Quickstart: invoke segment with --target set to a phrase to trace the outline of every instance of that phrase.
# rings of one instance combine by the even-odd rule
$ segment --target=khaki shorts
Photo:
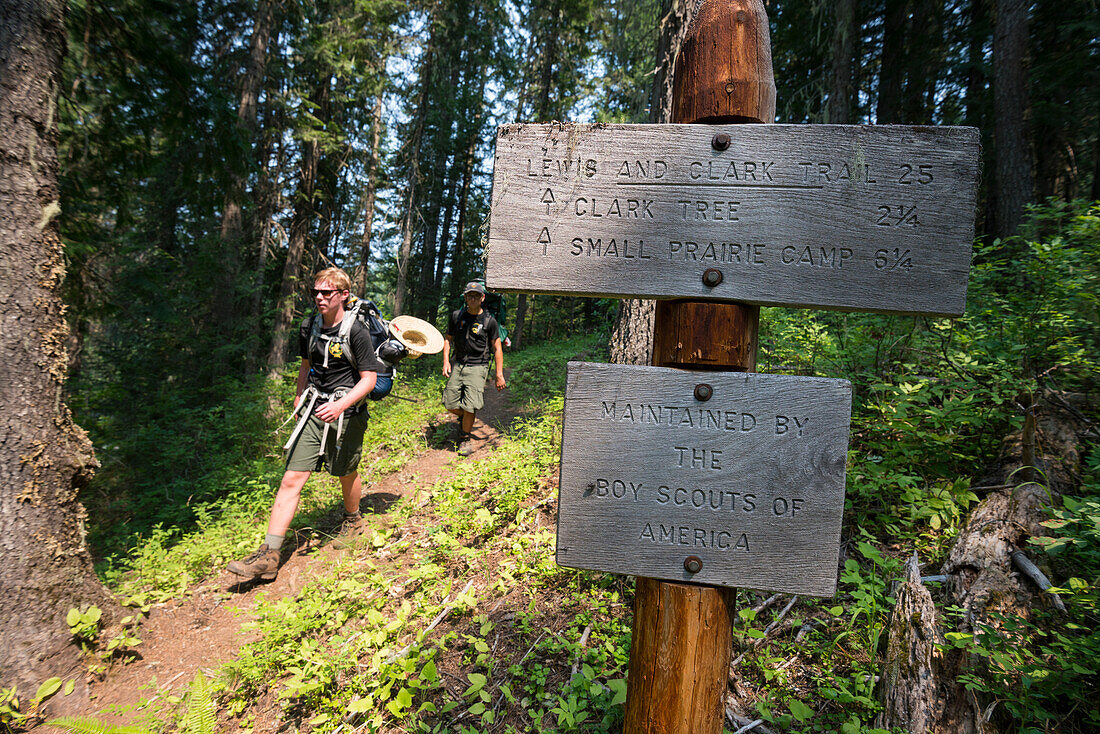
[[[312,416],[303,428],[294,445],[290,448],[285,469],[289,471],[320,471],[326,467],[331,475],[337,477],[345,476],[355,472],[361,459],[363,440],[369,415],[365,408],[361,408],[356,414],[344,420],[344,433],[337,442],[338,421],[331,422],[323,455],[319,455],[323,431],[326,424],[316,416]]]
[[[484,403],[484,391],[490,365],[455,365],[446,385],[443,390],[443,404],[447,410],[460,409],[466,412],[473,413],[482,408]]]

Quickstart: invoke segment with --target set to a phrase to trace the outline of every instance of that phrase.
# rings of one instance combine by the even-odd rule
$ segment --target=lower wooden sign
[[[828,597],[835,593],[845,483],[845,467],[851,403],[851,384],[844,380],[747,373],[704,373],[654,367],[572,362],[568,366],[562,446],[556,561],[563,566],[718,586],[740,587]]]

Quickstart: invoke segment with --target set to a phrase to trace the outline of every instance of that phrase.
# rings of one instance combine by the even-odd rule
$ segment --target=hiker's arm
[[[442,373],[444,377],[449,377],[452,370],[449,357],[451,344],[450,337],[449,333],[444,336],[444,346],[442,352]]]
[[[506,383],[503,372],[503,357],[502,342],[498,337],[494,342],[493,346],[494,350],[495,368],[496,373],[495,384],[498,391],[502,390],[506,387]]]
[[[294,407],[297,408],[299,403],[308,383],[308,377],[311,365],[309,360],[302,358],[296,383],[296,393],[294,401]]]
[[[365,398],[375,386],[377,377],[376,373],[372,371],[359,371],[360,379],[352,389],[342,398],[333,402],[324,402],[315,410],[315,414],[328,424],[337,420],[342,413]]]

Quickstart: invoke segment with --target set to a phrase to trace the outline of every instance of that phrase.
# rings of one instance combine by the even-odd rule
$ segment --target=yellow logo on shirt
[[[330,342],[329,346],[328,351],[331,356],[335,358],[341,358],[343,355],[342,345],[338,342]]]
[[[476,335],[480,333],[482,326],[479,322],[475,322],[471,327],[471,334]]]

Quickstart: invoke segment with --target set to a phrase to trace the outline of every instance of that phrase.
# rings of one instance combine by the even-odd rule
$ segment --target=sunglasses
[[[336,293],[342,292],[342,289],[324,289],[312,288],[311,293],[312,297],[317,297],[315,296],[320,295],[327,299]]]

